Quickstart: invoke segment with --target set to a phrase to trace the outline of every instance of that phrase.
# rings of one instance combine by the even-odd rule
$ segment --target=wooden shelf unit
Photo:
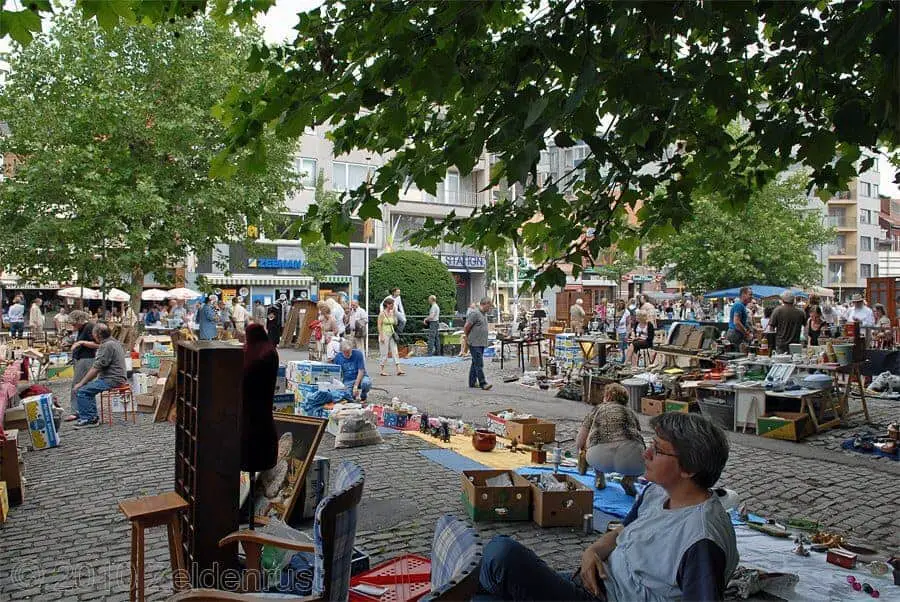
[[[244,352],[241,347],[226,343],[206,341],[183,341],[178,343],[176,351],[176,418],[175,491],[187,501],[190,507],[182,513],[182,545],[192,585],[196,587],[213,587],[210,576],[215,575],[216,585],[220,586],[225,570],[237,568],[237,545],[219,548],[218,540],[239,528],[240,442],[241,385]]]

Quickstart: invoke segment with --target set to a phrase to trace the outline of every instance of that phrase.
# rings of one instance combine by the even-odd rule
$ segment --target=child
[[[636,491],[634,485],[635,477],[642,475],[645,469],[643,455],[645,447],[637,416],[628,406],[628,392],[622,384],[612,383],[605,386],[602,402],[593,409],[584,420],[576,441],[579,452],[583,452],[588,465],[594,469],[596,474],[596,488],[601,489],[606,487],[605,472],[615,472],[623,475],[622,486],[628,496],[636,496]]]

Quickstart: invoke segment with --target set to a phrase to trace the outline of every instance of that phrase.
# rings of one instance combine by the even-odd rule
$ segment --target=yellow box
[[[0,481],[0,523],[6,522],[9,512],[9,502],[6,481]]]

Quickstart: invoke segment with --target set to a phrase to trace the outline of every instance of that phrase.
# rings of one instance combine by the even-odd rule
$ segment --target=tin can
[[[584,514],[583,517],[583,534],[588,535],[592,534],[594,530],[593,521],[593,514]]]

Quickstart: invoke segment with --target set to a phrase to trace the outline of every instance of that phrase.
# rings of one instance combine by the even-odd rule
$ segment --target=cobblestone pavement
[[[174,437],[171,425],[151,423],[142,415],[138,425],[122,424],[78,431],[64,425],[60,449],[24,453],[26,468],[25,504],[12,509],[8,522],[0,526],[0,600],[125,600],[128,596],[130,530],[116,506],[121,499],[172,490],[174,467]],[[835,451],[831,445],[797,444],[732,433],[732,452],[722,483],[739,491],[752,510],[821,520],[830,527],[885,548],[900,548],[900,515],[881,507],[895,498],[900,467],[896,463]],[[332,470],[345,458],[359,463],[367,473],[357,545],[371,555],[373,564],[404,552],[428,553],[435,520],[443,513],[462,515],[459,475],[425,459],[417,452],[429,444],[407,435],[388,436],[377,446],[334,450],[332,437],[325,435],[319,453],[332,458]],[[432,412],[480,422],[487,410],[512,407],[557,421],[562,438],[572,437],[588,408],[583,404],[554,398],[551,393],[503,382],[497,364],[486,365],[494,390],[486,392],[466,388],[467,362],[436,368],[407,368],[407,376],[378,378],[373,398],[388,399],[395,395]],[[529,545],[558,570],[572,570],[589,539],[573,528],[540,529],[531,523],[485,523],[477,525],[485,539],[500,533],[512,535]],[[164,529],[147,532],[147,599],[164,599],[171,591]],[[62,404],[67,405],[68,383],[54,386]],[[291,352],[282,352],[282,359],[294,359]]]

